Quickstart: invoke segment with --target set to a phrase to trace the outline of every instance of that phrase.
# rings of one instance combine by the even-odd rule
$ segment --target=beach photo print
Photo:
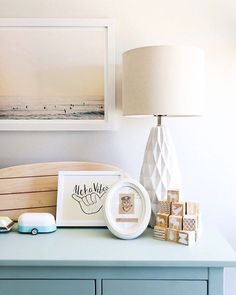
[[[1,42],[0,51],[0,128],[4,120],[4,128],[12,128],[14,121],[16,129],[24,123],[26,129],[27,123],[31,128],[41,125],[42,128],[62,126],[62,130],[82,126],[86,129],[86,123],[96,122],[98,127],[106,121],[109,109],[109,100],[113,100],[111,93],[112,87],[107,74],[107,70],[109,63],[108,54],[111,55],[107,40],[108,27],[92,21],[85,23],[81,20],[62,23],[58,20],[52,20],[47,23],[42,21],[42,25],[25,24],[23,20],[17,25],[3,28],[0,21],[0,38]],[[109,95],[109,99],[105,95]]]

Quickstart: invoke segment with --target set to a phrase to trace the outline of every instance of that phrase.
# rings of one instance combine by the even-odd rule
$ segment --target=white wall
[[[216,224],[236,250],[236,216],[235,212],[236,200],[236,183],[235,178],[236,156],[236,134],[234,127],[236,123],[235,110],[236,88],[236,0],[230,0],[121,0],[20,0],[0,0],[0,17],[111,17],[116,19],[116,86],[117,107],[120,113],[121,106],[121,53],[128,49],[146,45],[165,44],[193,45],[205,48],[206,54],[207,74],[206,114],[204,118],[192,119],[166,119],[165,122],[171,129],[176,146],[182,172],[185,197],[191,199],[196,199],[201,202],[205,221]],[[82,160],[106,162],[117,165],[128,171],[133,177],[138,178],[146,141],[150,128],[154,122],[153,118],[132,119],[119,116],[119,130],[112,132],[3,132],[0,135],[1,140],[0,149],[0,167],[18,164],[34,162],[65,160]],[[236,291],[236,271],[227,270],[226,277],[226,295],[233,295]]]

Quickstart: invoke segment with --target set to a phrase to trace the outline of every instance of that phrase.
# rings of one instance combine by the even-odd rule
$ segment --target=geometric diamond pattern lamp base
[[[164,126],[156,126],[151,129],[146,147],[143,163],[141,170],[140,179],[141,184],[145,187],[149,194],[151,202],[152,210],[152,214],[150,224],[153,227],[155,224],[155,216],[157,212],[158,200],[164,200],[167,196],[167,189],[180,189],[181,187],[180,174],[178,164],[174,147],[168,128]]]

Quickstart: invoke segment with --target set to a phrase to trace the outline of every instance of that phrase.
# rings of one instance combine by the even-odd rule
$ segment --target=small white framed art
[[[57,205],[56,222],[57,226],[105,226],[106,224],[104,218],[103,207],[107,192],[112,185],[120,180],[124,177],[124,172],[120,171],[59,171],[58,184]]]
[[[118,182],[111,187],[107,193],[107,195],[104,206],[105,219],[109,229],[113,234],[119,238],[124,239],[132,239],[137,237],[142,234],[148,225],[150,220],[151,212],[151,208],[150,199],[148,194],[145,188],[138,182],[134,180],[130,179],[125,179]]]

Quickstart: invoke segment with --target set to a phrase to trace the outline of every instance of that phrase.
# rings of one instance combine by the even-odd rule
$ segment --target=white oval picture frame
[[[108,191],[104,206],[104,211],[105,219],[108,229],[117,237],[123,239],[132,239],[136,238],[142,234],[147,227],[150,220],[151,212],[151,206],[150,199],[148,193],[144,187],[138,182],[134,180],[130,179],[124,179],[114,184]]]

